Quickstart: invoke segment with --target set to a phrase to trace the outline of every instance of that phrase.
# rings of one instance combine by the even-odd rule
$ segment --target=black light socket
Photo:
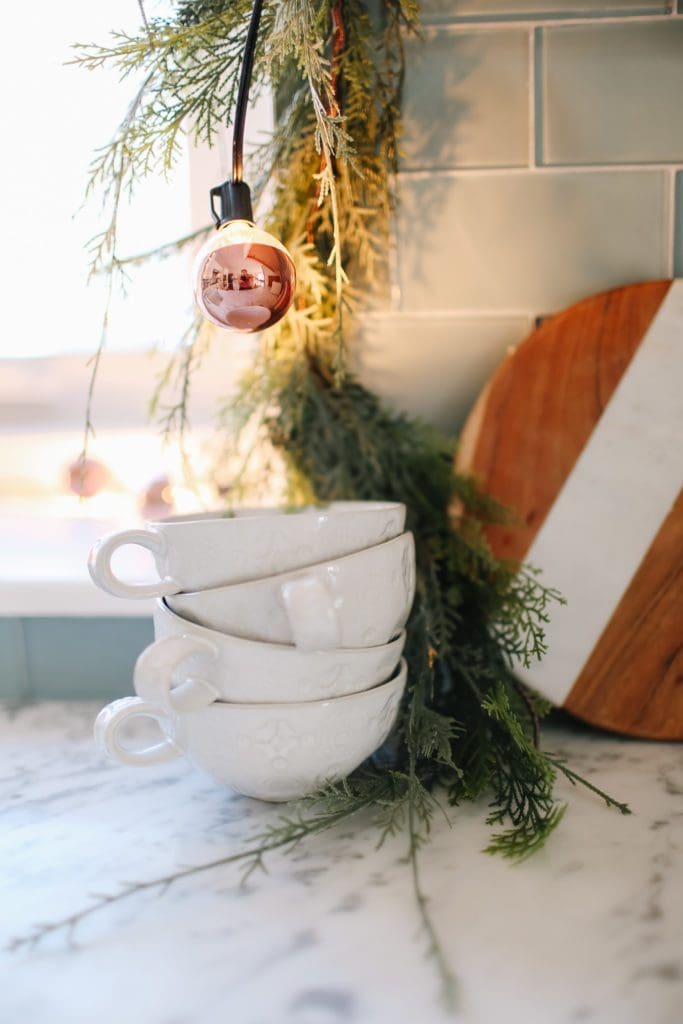
[[[226,181],[210,190],[210,199],[211,211],[217,228],[230,221],[237,220],[244,220],[253,222],[253,216],[249,186],[242,181]],[[215,197],[220,197],[220,214],[216,209]]]

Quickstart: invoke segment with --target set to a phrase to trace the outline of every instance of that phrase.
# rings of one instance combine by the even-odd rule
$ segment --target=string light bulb
[[[296,280],[294,264],[284,245],[272,235],[258,228],[249,219],[231,219],[222,223],[197,255],[195,267],[195,299],[203,316],[219,327],[242,333],[261,331],[278,322],[287,311],[293,298]]]
[[[217,230],[197,253],[194,271],[194,290],[195,300],[202,315],[218,327],[242,333],[261,331],[275,324],[285,315],[294,297],[296,276],[293,260],[282,242],[254,224],[249,187],[242,179],[244,130],[250,81],[262,4],[262,0],[255,0],[246,40],[234,118],[232,178],[210,190],[210,206]],[[221,209],[215,208],[217,198]]]

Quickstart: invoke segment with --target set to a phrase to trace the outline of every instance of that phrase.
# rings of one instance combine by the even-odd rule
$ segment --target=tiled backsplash
[[[368,316],[358,351],[364,379],[398,404],[456,431],[481,387],[509,346],[523,339],[537,316],[552,313],[596,291],[626,283],[683,274],[683,5],[642,0],[554,2],[550,0],[424,0],[424,39],[408,41],[404,105],[405,125],[392,308]]]
[[[513,170],[503,175],[472,174],[467,176],[410,178],[402,183],[402,202],[398,220],[399,281],[402,309],[408,311],[461,310],[503,313],[510,310],[545,314],[608,285],[651,277],[665,277],[669,272],[672,243],[667,234],[667,206],[669,198],[665,171],[640,169],[626,172],[587,170],[575,173],[529,173]],[[421,216],[424,222],[419,232],[414,229]],[[417,234],[422,235],[422,244],[415,244]]]
[[[458,21],[503,20],[578,17],[616,17],[624,15],[636,15],[671,12],[673,4],[662,0],[573,0],[563,0],[528,0],[522,3],[511,0],[423,0],[424,21]]]
[[[681,159],[683,148],[683,118],[681,114],[681,100],[683,96],[683,18],[560,27],[537,33],[539,80],[536,88],[542,93],[541,161],[550,165],[674,162]]]

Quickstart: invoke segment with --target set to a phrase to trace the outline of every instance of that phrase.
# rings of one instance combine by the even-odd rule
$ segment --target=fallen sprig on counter
[[[24,935],[18,936],[7,945],[9,953],[33,948],[52,935],[65,933],[69,944],[76,947],[75,933],[80,924],[106,908],[146,892],[158,890],[161,895],[172,886],[190,878],[234,864],[242,865],[241,885],[258,869],[266,870],[265,856],[278,850],[291,854],[305,840],[328,831],[364,809],[374,808],[378,813],[376,823],[380,828],[378,846],[407,826],[409,843],[406,858],[410,866],[414,893],[422,922],[429,941],[427,953],[435,959],[440,976],[443,1001],[447,1008],[454,1009],[457,1001],[457,980],[444,953],[429,911],[429,901],[422,889],[419,875],[418,850],[429,834],[429,821],[434,810],[444,811],[433,795],[426,797],[431,805],[427,813],[417,811],[425,796],[421,793],[416,803],[412,800],[409,785],[401,784],[402,797],[398,799],[393,787],[399,781],[392,772],[367,773],[362,768],[349,780],[297,804],[289,813],[279,815],[277,823],[254,835],[241,851],[200,864],[184,867],[159,877],[138,882],[122,883],[118,891],[93,895],[93,902],[69,915],[51,922],[38,924]],[[573,784],[582,783],[623,814],[631,813],[627,806],[619,803],[572,771],[566,770],[561,758],[546,754]],[[514,856],[513,847],[508,847],[507,856]],[[525,854],[532,852],[525,845]]]

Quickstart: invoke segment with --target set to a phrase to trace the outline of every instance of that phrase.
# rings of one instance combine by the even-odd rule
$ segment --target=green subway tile
[[[31,695],[25,655],[25,640],[22,620],[13,618],[0,618],[0,698],[27,698]]]
[[[676,179],[676,202],[675,225],[674,254],[674,277],[683,277],[683,172],[678,172]]]
[[[611,17],[620,15],[663,14],[671,12],[673,0],[516,0],[512,2],[505,0],[423,0],[422,9],[424,22],[442,22],[463,20],[478,21],[525,19],[541,17]]]
[[[667,204],[666,173],[653,170],[630,171],[514,172],[404,177],[401,182],[401,203],[397,214],[398,276],[402,310],[466,310],[551,312],[594,292],[623,283],[666,276],[669,259],[666,224]]]
[[[402,168],[435,168],[526,165],[528,157],[529,108],[528,97],[528,32],[512,30],[508,32],[462,33],[439,32],[425,39],[409,41],[406,50],[406,73],[403,98],[404,134],[401,142]]]
[[[39,698],[83,699],[92,698],[111,699],[133,693],[132,674],[137,655],[154,639],[151,619],[139,618],[49,618],[24,618],[28,672],[31,682],[32,696]]]
[[[362,329],[362,336],[352,350],[356,355],[356,369],[364,383],[378,392],[392,407],[418,416],[452,434],[458,431],[480,390],[509,347],[523,339],[533,326],[529,316],[495,317],[418,317],[408,314],[388,315],[367,320]]]
[[[548,28],[543,32],[542,53],[542,76],[544,95],[544,117],[545,163],[554,164],[617,163],[664,161],[683,161],[683,22],[666,20],[643,23],[601,24]]]

